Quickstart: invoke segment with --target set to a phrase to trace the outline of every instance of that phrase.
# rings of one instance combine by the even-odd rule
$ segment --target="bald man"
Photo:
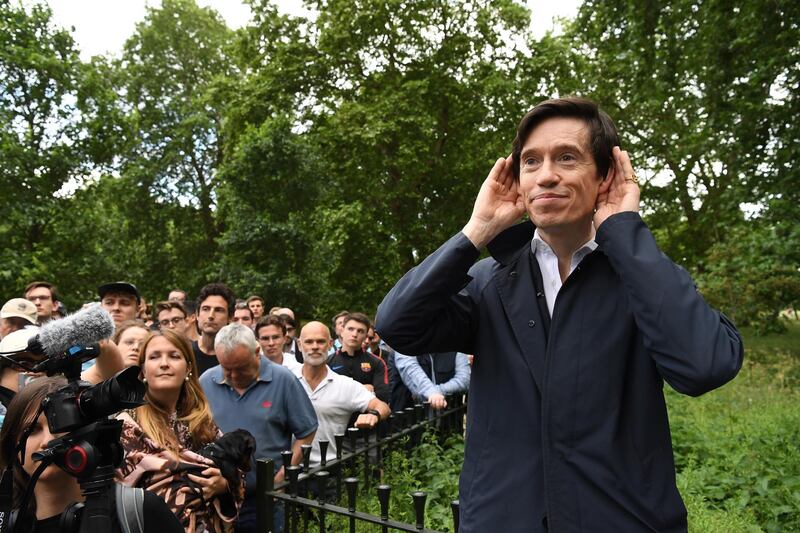
[[[320,463],[319,439],[328,440],[327,460],[333,460],[336,455],[334,435],[345,433],[348,422],[353,413],[361,413],[354,422],[357,428],[374,428],[379,421],[387,418],[391,412],[389,406],[377,398],[373,393],[351,378],[331,371],[326,364],[328,350],[332,345],[330,331],[326,325],[317,321],[311,321],[302,328],[300,336],[300,344],[304,361],[299,377],[302,386],[310,398],[318,419],[319,425],[312,445],[311,462],[313,466]]]

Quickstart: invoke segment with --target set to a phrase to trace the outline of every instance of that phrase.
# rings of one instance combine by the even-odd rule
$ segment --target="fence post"
[[[325,533],[326,529],[326,522],[325,524],[326,513],[323,506],[326,504],[326,499],[328,487],[329,473],[323,470],[316,473],[315,475],[317,483],[318,495],[318,502],[320,506],[319,513],[320,527],[319,529],[320,533]]]
[[[324,468],[327,463],[327,451],[329,444],[328,440],[321,439],[319,440],[320,454],[320,465]]]
[[[342,450],[344,439],[344,434],[338,434],[334,436],[334,440],[336,448],[336,459],[341,459],[343,450]]]
[[[281,457],[284,470],[290,466],[293,453],[291,450],[286,450],[282,452],[281,453]]]
[[[256,496],[256,515],[257,531],[260,533],[271,533],[274,529],[274,501],[272,497],[269,493],[274,489],[274,476],[275,472],[273,459],[258,459],[256,462],[257,471]]]
[[[425,492],[419,491],[414,491],[412,495],[415,510],[416,520],[416,527],[420,530],[424,528],[424,522],[425,506],[427,495]]]
[[[389,507],[391,487],[387,485],[382,484],[377,487],[378,496],[381,509],[380,519],[384,521],[388,521],[389,517]],[[385,524],[382,527],[382,532],[384,533],[388,532],[388,528]]]
[[[312,445],[308,444],[302,444],[301,447],[303,467],[303,473],[307,473],[310,467],[310,456],[312,448]]]
[[[460,525],[460,504],[459,500],[453,500],[451,503],[451,509],[453,517],[454,529],[454,533],[458,533]]]
[[[346,487],[348,499],[348,510],[352,513],[349,518],[350,528],[350,533],[355,533],[356,529],[356,522],[354,514],[356,510],[356,503],[358,478],[353,477],[349,477],[344,480]]]

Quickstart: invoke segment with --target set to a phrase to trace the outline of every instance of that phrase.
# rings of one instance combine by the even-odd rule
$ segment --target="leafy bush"
[[[800,530],[800,395],[796,389],[782,385],[777,377],[798,366],[795,360],[771,364],[748,364],[734,381],[721,389],[697,399],[687,398],[671,391],[667,393],[679,486],[689,508],[691,529],[695,531],[760,531],[775,532]]]

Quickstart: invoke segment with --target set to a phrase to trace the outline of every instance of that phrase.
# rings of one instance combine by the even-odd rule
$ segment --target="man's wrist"
[[[376,416],[379,420],[381,417],[380,413],[378,410],[374,409],[367,409],[364,414],[368,414]]]
[[[480,252],[496,235],[497,231],[488,223],[473,219],[470,219],[467,224],[463,227],[462,232]]]

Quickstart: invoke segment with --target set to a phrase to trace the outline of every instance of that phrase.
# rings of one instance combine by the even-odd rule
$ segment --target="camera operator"
[[[45,414],[37,415],[44,399],[65,385],[66,381],[62,377],[42,378],[35,379],[18,393],[10,403],[0,435],[0,465],[4,469],[11,467],[13,488],[12,507],[18,512],[13,528],[14,533],[30,532],[43,533],[73,533],[78,531],[79,522],[70,528],[68,524],[62,524],[62,517],[68,516],[72,503],[83,500],[77,479],[53,464],[44,470],[33,488],[33,496],[25,507],[21,509],[23,497],[33,473],[39,465],[31,456],[45,449],[50,441],[60,435],[52,435]],[[145,491],[142,507],[143,533],[181,533],[183,528],[160,497]],[[117,512],[110,512],[112,528],[111,533],[119,533],[123,531]],[[112,490],[112,500],[116,496]],[[116,508],[113,500],[111,508]]]

